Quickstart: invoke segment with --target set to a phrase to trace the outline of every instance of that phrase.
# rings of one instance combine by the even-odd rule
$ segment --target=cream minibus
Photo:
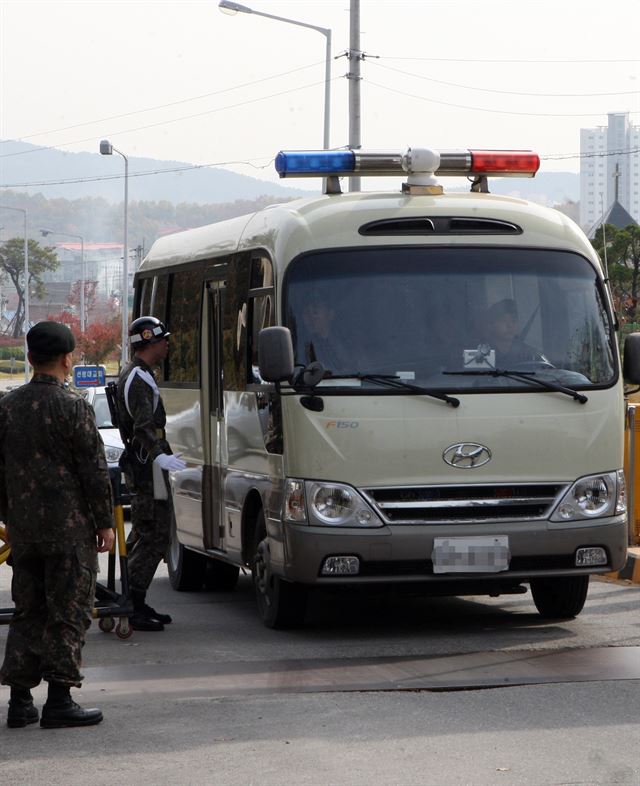
[[[167,438],[188,466],[170,475],[175,516],[168,559],[170,581],[175,590],[234,587],[240,569],[251,570],[261,619],[272,628],[302,623],[308,594],[313,588],[409,584],[439,595],[496,595],[528,591],[543,618],[570,618],[582,611],[591,575],[618,570],[626,559],[627,523],[623,461],[624,394],[611,298],[601,262],[584,233],[562,213],[519,199],[488,194],[487,176],[534,176],[540,159],[528,151],[435,151],[414,148],[403,152],[306,151],[280,152],[275,163],[281,176],[323,176],[327,193],[158,239],[136,273],[134,316],[152,314],[168,324],[171,348],[158,380],[168,415]],[[407,176],[398,192],[340,193],[340,179],[351,174]],[[439,177],[467,174],[472,182],[470,193],[444,193]],[[637,382],[639,362],[629,363],[629,378]]]

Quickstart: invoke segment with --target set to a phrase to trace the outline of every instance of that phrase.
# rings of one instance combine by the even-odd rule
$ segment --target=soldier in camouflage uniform
[[[169,333],[161,322],[153,317],[140,317],[131,324],[129,332],[133,358],[121,373],[118,381],[117,402],[119,429],[126,448],[121,460],[121,465],[133,494],[131,502],[132,532],[126,544],[129,548],[128,569],[134,613],[130,621],[135,630],[158,631],[171,622],[171,616],[158,612],[146,603],[146,594],[159,563],[164,557],[169,545],[172,505],[168,487],[167,471],[185,469],[185,463],[172,453],[165,434],[166,414],[153,374],[153,368],[167,357]]]
[[[7,639],[5,657],[0,673],[2,683],[12,687],[7,722],[10,727],[22,727],[39,720],[30,690],[44,680],[48,682],[48,697],[42,711],[41,726],[49,728],[98,724],[103,718],[100,709],[82,709],[71,698],[69,688],[82,686],[81,655],[94,601],[98,551],[108,551],[114,541],[112,492],[103,446],[91,408],[84,399],[63,386],[72,368],[73,335],[67,326],[56,322],[39,322],[27,333],[28,358],[35,371],[30,382],[8,393],[0,400],[0,515],[6,525],[12,552],[13,575],[12,592],[15,608]]]

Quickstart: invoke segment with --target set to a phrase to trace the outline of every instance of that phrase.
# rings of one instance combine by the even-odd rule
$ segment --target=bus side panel
[[[257,393],[225,391],[224,443],[222,464],[226,467],[224,482],[224,515],[227,538],[227,553],[235,560],[240,561],[247,548],[251,548],[252,544],[243,542],[242,514],[249,510],[249,517],[254,516],[258,504],[264,508],[266,521],[273,519],[280,520],[283,473],[283,455],[268,452],[266,445],[269,438],[268,420],[269,416],[268,408],[259,406]],[[283,559],[281,551],[276,545],[272,551],[272,558],[280,563]],[[248,522],[245,538],[251,538],[252,522]],[[282,543],[281,533],[276,542]]]
[[[200,402],[200,391],[195,389],[166,388],[161,391],[167,412],[167,437],[174,453],[181,453],[183,460],[187,462],[187,469],[172,474],[172,488],[178,537],[181,544],[194,548],[203,549],[202,507],[204,454]]]

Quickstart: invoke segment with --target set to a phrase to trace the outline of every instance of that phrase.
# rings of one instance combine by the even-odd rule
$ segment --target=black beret
[[[62,323],[51,321],[42,321],[33,326],[27,333],[27,345],[29,351],[44,356],[55,356],[72,352],[75,348],[75,339],[69,327]]]

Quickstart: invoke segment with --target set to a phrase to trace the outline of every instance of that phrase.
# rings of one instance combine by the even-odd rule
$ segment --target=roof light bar
[[[422,170],[416,169],[407,169],[407,152],[385,151],[281,151],[277,154],[275,165],[280,177],[319,177],[348,175],[356,173],[362,176],[398,176]],[[527,150],[449,150],[438,152],[440,163],[434,174],[441,176],[463,176],[478,175],[534,177],[540,166],[540,160],[537,154]],[[420,148],[412,148],[413,160],[419,159]]]

